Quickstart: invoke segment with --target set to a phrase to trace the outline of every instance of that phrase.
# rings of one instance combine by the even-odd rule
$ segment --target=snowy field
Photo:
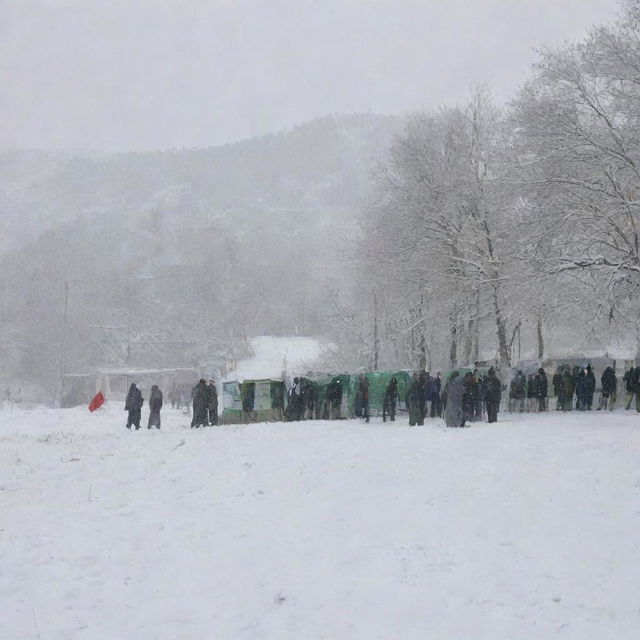
[[[409,429],[405,418],[394,424],[352,421],[236,426],[189,430],[187,417],[165,408],[162,431],[126,431],[124,413],[119,402],[91,416],[86,409],[0,412],[0,637],[4,640],[111,640],[292,639],[469,639],[514,640],[555,638],[632,640],[640,636],[640,416],[634,412],[499,416],[501,423],[447,431],[439,420]]]

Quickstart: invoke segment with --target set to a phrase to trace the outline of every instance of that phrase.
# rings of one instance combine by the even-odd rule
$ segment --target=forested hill
[[[14,247],[57,224],[85,217],[129,218],[153,209],[192,218],[234,209],[284,209],[311,210],[326,207],[352,207],[358,203],[364,184],[375,161],[402,125],[402,120],[396,117],[367,115],[324,117],[280,133],[214,148],[169,150],[156,152],[82,156],[34,151],[8,151],[0,153],[0,237],[4,248]]]
[[[246,354],[247,339],[260,334],[332,335],[326,302],[349,293],[353,282],[341,259],[342,247],[356,232],[356,213],[369,188],[369,179],[377,161],[383,159],[394,134],[404,126],[400,118],[368,116],[325,117],[283,133],[211,149],[85,157],[29,152],[4,153],[0,160],[2,191],[0,221],[3,237],[0,259],[0,381],[35,380],[53,394],[60,374],[61,351],[65,351],[64,371],[81,371],[102,366],[172,367],[200,365],[211,370]],[[64,322],[65,282],[67,290],[67,318]]]

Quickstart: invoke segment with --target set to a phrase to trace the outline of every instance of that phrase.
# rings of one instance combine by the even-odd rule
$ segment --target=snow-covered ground
[[[633,412],[499,416],[501,423],[447,431],[440,419],[410,429],[405,419],[386,425],[374,418],[369,425],[353,421],[247,425],[190,430],[187,417],[165,408],[162,431],[127,432],[120,403],[92,415],[83,409],[0,412],[0,636],[2,640],[285,639],[469,639],[514,640],[555,638],[632,640],[640,636],[640,415]]]

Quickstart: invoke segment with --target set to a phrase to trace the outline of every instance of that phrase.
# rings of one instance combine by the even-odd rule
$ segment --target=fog
[[[4,88],[0,96],[0,148],[123,151],[211,146],[270,133],[331,113],[376,113],[397,114],[459,102],[474,82],[487,80],[500,101],[512,96],[535,57],[533,48],[579,37],[589,25],[613,19],[619,11],[615,0],[316,0],[34,0],[3,0],[0,18],[0,70]]]
[[[0,383],[43,401],[60,401],[66,376],[99,370],[189,368],[221,378],[249,353],[251,337],[307,335],[331,345],[316,366],[328,371],[454,366],[486,359],[509,369],[522,359],[548,353],[602,351],[635,354],[640,343],[638,229],[636,164],[640,159],[637,62],[638,6],[606,0],[451,0],[193,1],[5,0],[0,15],[0,303]]]

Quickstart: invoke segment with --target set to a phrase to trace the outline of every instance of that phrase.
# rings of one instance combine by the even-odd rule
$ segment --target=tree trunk
[[[543,335],[542,314],[539,312],[537,322],[537,333],[538,355],[538,359],[542,359],[544,355],[544,340]]]

